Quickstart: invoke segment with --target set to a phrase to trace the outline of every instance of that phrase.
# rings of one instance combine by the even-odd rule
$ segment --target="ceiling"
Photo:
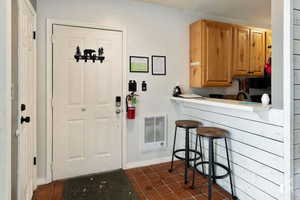
[[[165,6],[179,8],[188,11],[193,12],[197,12],[205,14],[214,16],[240,20],[260,24],[266,24],[271,25],[271,0],[136,0],[139,1],[160,4]]]

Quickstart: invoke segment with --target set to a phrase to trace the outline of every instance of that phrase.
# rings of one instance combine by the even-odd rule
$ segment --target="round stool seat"
[[[228,137],[229,134],[228,131],[220,128],[212,127],[202,127],[197,129],[197,134],[205,137],[216,138],[223,138]]]
[[[175,123],[177,127],[184,128],[197,128],[201,126],[202,124],[200,122],[192,120],[177,120]]]

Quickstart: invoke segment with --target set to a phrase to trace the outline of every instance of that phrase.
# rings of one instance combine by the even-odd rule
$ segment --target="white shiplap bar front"
[[[300,0],[294,0],[294,7],[293,14],[294,14],[293,18],[294,23],[293,28],[293,53],[294,79],[294,194],[295,200],[300,200],[300,44],[299,46],[300,40]]]
[[[191,119],[201,121],[204,126],[213,126],[222,128],[228,130],[230,134],[229,144],[231,164],[234,176],[235,189],[238,197],[242,200],[279,200],[283,199],[284,167],[284,140],[282,111],[273,109],[267,110],[253,109],[252,112],[247,109],[233,109],[222,105],[219,106],[214,104],[210,105],[210,100],[197,100],[199,101],[185,99],[173,98],[174,105],[180,110],[178,119]],[[216,160],[222,164],[227,165],[224,140],[217,140],[215,145],[216,153]],[[230,191],[229,182],[228,178],[223,180],[218,180],[218,184],[224,187],[226,190]],[[208,142],[204,140],[205,158],[207,159]],[[222,173],[222,169],[218,169],[218,174]]]

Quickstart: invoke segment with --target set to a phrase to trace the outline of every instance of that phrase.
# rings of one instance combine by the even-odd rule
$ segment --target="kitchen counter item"
[[[263,106],[268,106],[270,102],[270,98],[268,94],[263,94],[261,100]]]
[[[182,94],[180,95],[179,96],[179,97],[187,99],[188,99],[203,98],[205,98],[199,95],[193,94]]]
[[[175,86],[174,90],[173,91],[173,97],[180,97],[178,96],[182,94],[181,88],[179,86]]]

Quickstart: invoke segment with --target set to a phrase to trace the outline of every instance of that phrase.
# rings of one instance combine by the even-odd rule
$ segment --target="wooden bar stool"
[[[195,179],[195,171],[205,175],[205,176],[208,176],[208,198],[210,200],[212,199],[212,183],[216,184],[216,179],[223,179],[229,176],[230,182],[232,199],[238,199],[234,194],[232,178],[232,172],[230,166],[229,154],[228,149],[227,138],[229,134],[226,130],[214,127],[201,127],[197,129],[196,144],[195,151],[197,148],[198,143],[197,145],[198,138],[204,137],[209,139],[209,160],[207,161],[203,161],[196,163],[196,160],[194,160],[193,176],[193,180],[192,187],[194,187]],[[214,140],[216,139],[223,139],[225,140],[225,144],[227,160],[227,166],[217,162],[215,162],[214,153]],[[203,173],[200,172],[197,167],[200,165],[203,167],[204,164],[208,164],[209,168],[209,172],[208,175],[203,171],[202,170]],[[226,174],[222,175],[216,175],[215,168],[216,166],[220,167],[226,171]]]
[[[201,127],[202,123],[197,121],[189,120],[179,120],[175,122],[175,126],[176,124],[174,139],[172,156],[171,169],[170,167],[169,172],[172,172],[173,168],[174,157],[175,157],[180,160],[184,160],[185,162],[185,168],[184,183],[187,184],[188,182],[188,170],[190,163],[188,162],[192,161],[202,159],[202,151],[198,152],[196,148],[196,150],[190,149],[189,138],[190,130],[192,129],[196,129],[200,127]],[[175,150],[176,146],[177,128],[181,128],[185,129],[185,148],[183,149],[176,149]],[[177,156],[179,155],[176,154],[180,152],[185,152],[185,157]],[[194,158],[190,158],[190,152],[192,152],[196,155],[195,156]],[[203,149],[201,148],[200,148],[201,150]]]

